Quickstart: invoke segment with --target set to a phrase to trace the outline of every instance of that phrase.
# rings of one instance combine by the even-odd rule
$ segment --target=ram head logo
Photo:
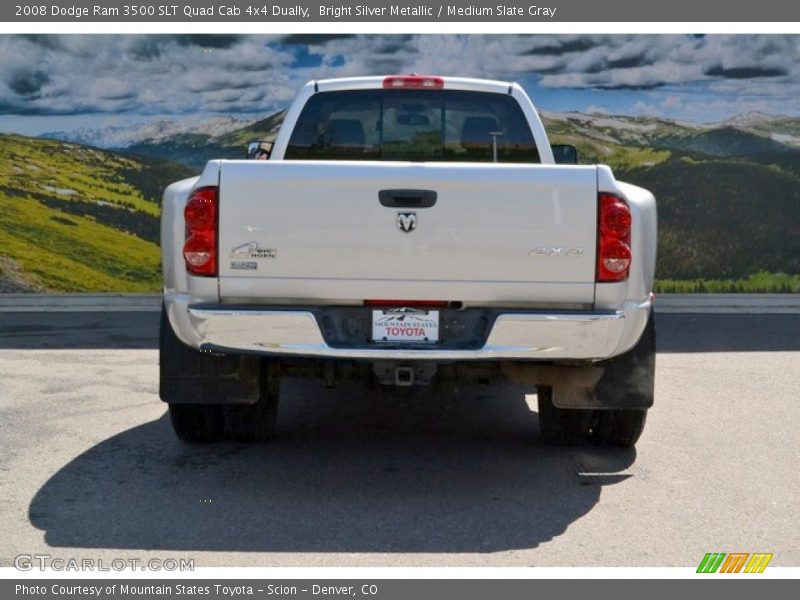
[[[399,229],[405,233],[409,233],[413,231],[416,227],[417,218],[416,213],[412,212],[408,212],[404,213],[398,213],[397,217],[396,224]]]

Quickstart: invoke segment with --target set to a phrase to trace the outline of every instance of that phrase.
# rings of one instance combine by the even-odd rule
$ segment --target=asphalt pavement
[[[331,390],[314,380],[290,379],[282,389],[278,436],[269,444],[190,446],[176,440],[157,394],[157,312],[5,313],[0,317],[0,565],[8,566],[18,554],[44,553],[61,558],[193,558],[199,566],[696,566],[707,552],[773,552],[772,566],[800,566],[800,435],[800,314],[662,314],[657,319],[658,349],[655,404],[636,450],[546,447],[539,440],[534,390],[515,385],[450,387],[405,395],[348,383]]]

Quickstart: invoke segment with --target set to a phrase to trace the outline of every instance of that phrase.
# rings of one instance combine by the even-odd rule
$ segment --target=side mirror
[[[251,141],[247,143],[246,158],[252,160],[266,160],[270,157],[274,143],[271,141]]]
[[[578,150],[574,145],[558,144],[551,145],[556,165],[557,164],[569,164],[578,165]]]

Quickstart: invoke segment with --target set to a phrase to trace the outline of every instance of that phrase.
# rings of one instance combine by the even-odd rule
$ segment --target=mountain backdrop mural
[[[160,193],[169,182],[198,173],[209,158],[242,158],[247,140],[275,138],[291,97],[306,80],[319,77],[416,71],[519,80],[540,107],[553,143],[575,143],[583,161],[610,164],[618,178],[653,190],[659,202],[658,290],[667,291],[800,291],[800,103],[791,95],[798,86],[798,36],[146,36],[1,36],[0,52],[19,53],[23,59],[0,69],[0,292],[69,291],[155,292],[161,287],[158,239]],[[468,61],[483,52],[480,68]]]

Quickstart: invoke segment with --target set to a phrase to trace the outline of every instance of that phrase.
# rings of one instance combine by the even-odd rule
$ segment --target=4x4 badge
[[[408,212],[406,213],[398,213],[397,218],[396,224],[398,228],[405,233],[409,233],[415,229],[417,220],[416,213],[412,212]]]

